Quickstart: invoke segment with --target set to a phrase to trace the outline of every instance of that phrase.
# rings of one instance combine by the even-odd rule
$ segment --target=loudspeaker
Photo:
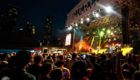
[[[122,17],[122,30],[123,36],[122,34],[123,38],[123,44],[130,44],[130,35],[129,22],[129,10],[128,6],[125,8],[121,9]]]

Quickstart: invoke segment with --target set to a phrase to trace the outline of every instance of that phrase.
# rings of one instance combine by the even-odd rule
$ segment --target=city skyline
[[[8,7],[10,4],[16,6],[20,8],[19,16],[18,18],[15,32],[17,33],[19,29],[20,28],[24,28],[26,23],[29,22],[30,22],[35,25],[36,31],[36,36],[41,40],[42,38],[45,24],[46,16],[49,15],[53,16],[54,17],[54,21],[52,29],[52,38],[57,37],[65,38],[64,37],[66,36],[64,35],[61,36],[61,34],[63,34],[61,30],[64,30],[65,28],[65,22],[67,17],[67,13],[81,0],[75,0],[77,1],[73,0],[66,1],[64,0],[60,1],[54,0],[39,1],[35,0],[34,1],[30,0],[18,1],[13,1],[7,0],[9,1],[1,0],[0,3],[0,13],[1,11],[4,15],[7,11]]]

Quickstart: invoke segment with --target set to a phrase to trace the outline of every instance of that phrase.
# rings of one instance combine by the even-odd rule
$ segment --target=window
[[[19,12],[15,12],[16,16],[18,13]]]
[[[13,12],[11,9],[10,12]]]
[[[47,17],[47,22],[49,20]]]
[[[9,17],[10,16],[13,14],[9,13]]]

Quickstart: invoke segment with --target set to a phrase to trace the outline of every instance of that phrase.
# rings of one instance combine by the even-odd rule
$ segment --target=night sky
[[[66,34],[66,32],[64,32],[65,26],[65,22],[67,19],[67,14],[81,1],[79,0],[0,0],[0,12],[4,13],[4,15],[7,11],[9,4],[14,5],[19,7],[20,9],[19,15],[16,28],[16,31],[17,33],[19,28],[23,28],[24,29],[27,22],[31,22],[33,26],[34,25],[36,29],[36,36],[41,40],[42,38],[45,24],[46,16],[48,15],[52,15],[54,18],[52,32],[52,36],[53,38],[57,37],[61,37],[63,40]]]

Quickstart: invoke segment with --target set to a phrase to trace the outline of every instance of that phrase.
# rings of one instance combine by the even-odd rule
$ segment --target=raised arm
[[[117,63],[116,61],[117,69],[117,74],[118,80],[125,80],[125,79],[122,73],[121,72],[121,64],[120,60],[122,55],[122,52],[118,52],[120,53],[117,53]]]

